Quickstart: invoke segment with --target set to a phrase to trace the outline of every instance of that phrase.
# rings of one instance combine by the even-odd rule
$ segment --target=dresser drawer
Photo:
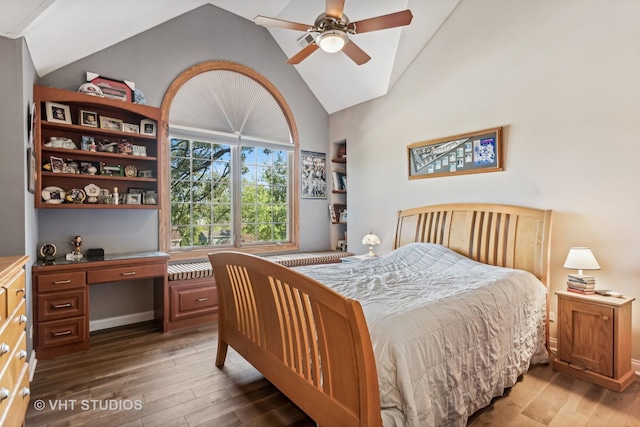
[[[37,279],[37,291],[40,293],[58,291],[82,288],[86,287],[85,272],[70,272],[68,273],[63,273],[39,275]]]
[[[5,289],[0,287],[0,327],[6,320],[8,315],[6,293]]]
[[[10,357],[11,354],[19,341],[21,334],[24,334],[27,322],[26,313],[26,301],[23,300],[18,307],[12,314],[8,322],[6,322],[0,330],[0,367],[5,366]]]
[[[166,271],[166,266],[163,262],[159,264],[140,265],[128,267],[94,270],[88,271],[88,283],[92,284],[126,280],[140,279],[157,277],[165,275]]]
[[[23,270],[21,270],[19,275],[9,285],[5,290],[6,294],[6,298],[7,314],[10,315],[15,309],[21,301],[25,300],[25,290],[26,292],[25,282],[26,272]]]
[[[29,378],[29,373],[28,364],[24,364],[18,380],[15,385],[8,398],[0,403],[0,425],[4,427],[19,427],[23,426],[24,419],[30,399]]]
[[[88,295],[86,289],[72,291],[51,293],[38,295],[37,300],[38,322],[48,321],[74,317],[79,316],[83,316],[87,314],[87,305]]]
[[[170,287],[171,309],[171,320],[174,321],[203,315],[216,313],[218,309],[217,292],[215,284],[209,284],[207,285],[175,285]]]
[[[40,350],[66,345],[78,343],[88,342],[88,332],[86,326],[87,324],[85,315],[70,319],[57,320],[46,322],[39,322],[37,326],[38,332],[38,340],[37,349]]]
[[[19,376],[23,368],[23,365],[27,362],[26,343],[26,332],[23,331],[18,340],[10,345],[10,352],[3,354],[3,362],[1,374],[2,374],[2,387],[12,390],[19,380]]]

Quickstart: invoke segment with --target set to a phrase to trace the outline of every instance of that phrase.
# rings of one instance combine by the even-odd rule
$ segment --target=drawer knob
[[[202,297],[204,298],[197,298],[196,301],[199,302],[204,302],[208,300],[208,298],[206,297]]]
[[[0,346],[0,355],[8,353],[10,350],[10,346],[5,343],[2,343]]]
[[[607,316],[604,316],[603,315],[602,320],[606,321],[609,320],[609,317]]]
[[[20,350],[19,354],[17,355],[19,355],[19,359],[25,359],[26,362],[27,354],[26,350]]]
[[[19,324],[26,323],[27,321],[27,316],[25,315],[20,315],[18,320]]]
[[[16,294],[22,293],[25,294],[25,288],[21,288],[16,290]]]
[[[62,308],[66,308],[71,307],[71,303],[67,303],[63,304],[52,304],[53,308],[58,309]]]
[[[0,401],[7,399],[10,395],[10,394],[9,390],[3,387],[3,388],[0,389]]]
[[[71,331],[69,330],[65,330],[67,331],[57,332],[56,332],[52,334],[56,337],[60,336],[69,335],[71,334]]]
[[[22,391],[23,398],[24,397],[26,397],[30,395],[31,393],[29,388],[28,387],[24,387]]]
[[[132,272],[124,272],[120,274],[123,276],[132,276],[136,274],[136,272],[134,271]]]
[[[63,284],[67,284],[71,283],[71,280],[69,279],[65,280],[59,281],[54,281],[53,284],[58,285]]]

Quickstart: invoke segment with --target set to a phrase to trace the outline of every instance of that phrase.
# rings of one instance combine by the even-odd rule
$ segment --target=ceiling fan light
[[[342,31],[338,30],[328,30],[318,35],[315,41],[318,46],[324,51],[328,53],[332,53],[340,51],[348,41],[348,37],[346,33]]]

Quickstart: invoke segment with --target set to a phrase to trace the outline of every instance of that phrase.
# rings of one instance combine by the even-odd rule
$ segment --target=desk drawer
[[[37,349],[40,350],[60,346],[84,342],[88,342],[87,323],[85,315],[77,318],[59,320],[44,322],[39,322],[37,326],[38,330],[38,342]]]
[[[158,264],[138,265],[128,267],[94,270],[88,271],[88,283],[90,284],[112,282],[117,281],[159,277],[164,276],[166,272],[166,266],[163,262]]]
[[[70,272],[66,273],[39,275],[37,279],[38,292],[47,292],[67,290],[86,287],[85,272]]]
[[[44,294],[38,295],[37,301],[38,305],[38,321],[40,322],[87,315],[87,293],[86,289],[72,291]]]
[[[171,305],[171,320],[174,321],[183,319],[193,317],[216,313],[218,308],[217,293],[216,287],[213,282],[209,285],[183,285],[171,286],[170,291]]]

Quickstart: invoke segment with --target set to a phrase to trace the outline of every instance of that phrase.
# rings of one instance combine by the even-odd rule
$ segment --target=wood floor
[[[315,427],[315,423],[307,417],[230,348],[224,370],[214,367],[216,340],[216,324],[161,335],[152,324],[140,324],[124,328],[92,334],[90,351],[55,359],[39,361],[32,386],[32,395],[25,426],[90,426],[94,427],[137,426],[176,426],[183,427],[206,426],[274,426]],[[572,426],[640,427],[640,381],[636,380],[624,393],[615,393],[583,381],[557,373],[548,366],[534,366],[504,397],[498,398],[488,407],[473,415],[469,421],[469,426]]]

